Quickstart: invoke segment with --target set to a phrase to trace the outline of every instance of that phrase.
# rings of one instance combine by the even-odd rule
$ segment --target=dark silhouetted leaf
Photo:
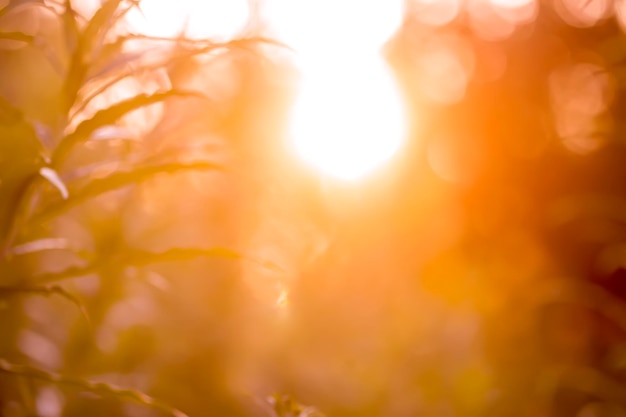
[[[91,118],[81,123],[73,132],[66,136],[58,148],[53,157],[53,164],[59,164],[73,147],[78,143],[87,139],[98,129],[104,126],[112,124],[125,115],[133,111],[165,100],[174,97],[187,97],[206,98],[198,92],[171,90],[166,92],[151,94],[142,94],[120,102],[98,112]]]
[[[224,169],[219,165],[203,161],[189,163],[171,163],[138,168],[132,171],[116,173],[105,178],[94,180],[80,190],[73,192],[71,198],[60,202],[53,206],[46,208],[43,213],[35,217],[33,221],[38,222],[47,220],[62,212],[87,200],[109,191],[115,190],[132,184],[139,183],[160,174],[171,174],[188,171],[220,171]]]

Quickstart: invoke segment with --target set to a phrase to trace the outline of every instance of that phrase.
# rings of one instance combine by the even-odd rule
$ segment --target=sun
[[[289,134],[293,150],[301,159],[324,174],[341,180],[354,181],[367,175],[388,161],[400,148],[406,136],[406,119],[402,101],[390,69],[380,53],[381,48],[401,23],[403,11],[402,0],[267,0],[265,14],[277,37],[293,47],[296,51],[298,64],[302,77],[299,93],[290,115]]]
[[[224,40],[234,37],[245,26],[249,17],[249,7],[248,0],[178,0],[174,1],[152,0],[141,0],[138,8],[131,9],[127,17],[127,21],[133,30],[146,35],[162,37],[176,37],[182,34],[192,39],[205,38]]]
[[[364,176],[390,159],[400,147],[405,136],[402,104],[393,80],[383,62],[374,59],[360,61],[350,66],[329,69],[327,73],[304,74],[300,88],[300,92],[291,112],[289,133],[293,149],[300,158],[326,175],[343,180],[353,181]]]

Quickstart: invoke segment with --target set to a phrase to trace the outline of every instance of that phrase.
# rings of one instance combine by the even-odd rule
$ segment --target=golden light
[[[390,70],[379,51],[401,23],[404,3],[400,0],[267,0],[265,14],[273,30],[272,34],[293,47],[296,51],[302,76],[299,95],[290,115],[290,135],[294,150],[304,161],[330,176],[344,180],[354,180],[367,174],[391,158],[400,147],[405,137],[405,121],[402,102]]]
[[[139,9],[134,7],[128,14],[128,22],[131,28],[136,32],[152,36],[167,37],[175,37],[183,34],[187,37],[195,39],[206,38],[221,40],[232,38],[242,29],[247,22],[249,15],[249,5],[247,0],[177,0],[173,2],[166,2],[162,0],[141,0]]]
[[[292,111],[291,132],[294,149],[302,159],[327,174],[346,180],[354,180],[364,175],[380,164],[389,159],[400,146],[404,135],[404,125],[402,104],[388,70],[378,59],[359,61],[357,68],[317,68],[318,72],[309,77],[305,76],[302,83],[300,93]]]

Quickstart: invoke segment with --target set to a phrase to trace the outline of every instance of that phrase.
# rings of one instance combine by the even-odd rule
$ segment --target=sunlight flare
[[[295,151],[303,160],[319,169],[324,173],[345,180],[356,180],[390,158],[398,149],[404,136],[404,125],[402,104],[389,71],[379,59],[363,60],[356,68],[330,68],[327,73],[317,72],[310,77],[305,73],[301,86],[300,93],[292,110],[290,130]]]
[[[133,30],[146,35],[162,37],[175,37],[183,34],[187,37],[195,39],[208,38],[220,40],[225,40],[234,37],[245,25],[249,17],[249,6],[247,0],[177,0],[173,2],[165,2],[161,0],[141,0],[139,8],[133,8],[128,14],[128,23]]]
[[[291,113],[289,131],[294,150],[305,162],[327,175],[343,180],[355,180],[366,175],[390,159],[400,147],[406,135],[406,124],[402,101],[390,69],[381,54],[381,48],[402,23],[403,5],[401,0],[317,0],[268,0],[265,12],[273,30],[272,34],[293,47],[297,54],[297,61],[302,77],[299,93]]]

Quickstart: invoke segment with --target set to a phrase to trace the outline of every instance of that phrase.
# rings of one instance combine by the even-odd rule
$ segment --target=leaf
[[[103,35],[112,25],[115,13],[118,9],[122,1],[120,0],[106,0],[97,11],[87,25],[83,34],[84,46],[84,53],[93,55],[95,45],[96,45]]]
[[[62,238],[44,238],[18,245],[13,247],[10,251],[15,255],[22,255],[37,252],[49,250],[66,249],[68,248],[68,243],[66,239]]]
[[[112,125],[108,125],[100,128],[93,132],[89,139],[95,141],[118,140],[134,140],[135,138],[133,133],[130,129],[120,126]]]
[[[140,391],[120,388],[114,385],[97,382],[93,382],[85,379],[66,376],[59,374],[45,371],[31,366],[14,364],[0,358],[0,372],[18,377],[23,377],[47,382],[52,384],[72,387],[104,397],[133,402],[159,410],[174,417],[187,417],[186,414]]]
[[[88,78],[91,79],[101,77],[118,69],[121,64],[125,64],[133,60],[129,58],[128,54],[123,51],[127,41],[133,38],[129,35],[125,35],[117,37],[114,42],[109,42],[103,45],[100,51],[94,61],[94,65],[92,65]],[[135,54],[141,53],[139,51],[132,56],[133,59]]]
[[[62,87],[63,95],[65,102],[65,109],[70,110],[85,79],[87,69],[84,61],[83,44],[83,40],[80,35],[76,20],[77,14],[73,9],[71,4],[71,0],[64,0],[65,9],[62,18],[68,51],[71,55],[70,64]]]
[[[141,182],[160,174],[171,174],[188,171],[222,171],[225,169],[219,165],[213,163],[202,161],[191,163],[170,163],[141,167],[131,171],[119,172],[104,178],[91,181],[88,185],[73,193],[71,198],[59,202],[45,210],[34,218],[33,222],[41,222],[51,218],[89,199],[97,196],[109,191],[115,190],[132,184]]]
[[[58,165],[75,145],[80,142],[85,140],[98,129],[106,125],[112,124],[125,115],[133,111],[165,100],[172,97],[190,97],[207,98],[197,92],[174,90],[169,91],[152,94],[141,94],[115,104],[105,109],[99,111],[91,118],[82,122],[74,131],[65,137],[57,149],[53,158],[53,164]]]
[[[6,40],[21,41],[30,43],[34,41],[34,36],[25,34],[21,32],[0,32],[0,40]]]
[[[84,82],[87,72],[87,68],[84,61],[82,44],[81,46],[80,39],[71,57],[69,68],[62,87],[65,111],[68,111],[72,108],[76,100],[78,93]]]
[[[160,69],[167,65],[175,65],[179,62],[193,57],[199,55],[205,54],[220,49],[232,48],[236,47],[250,51],[249,45],[264,43],[289,49],[290,47],[277,41],[261,37],[256,37],[244,38],[220,43],[197,40],[165,38],[143,35],[132,34],[134,35],[128,35],[103,48],[103,52],[112,53],[117,48],[121,48],[122,43],[132,40],[142,40],[160,42],[174,42],[185,45],[182,52],[163,54],[163,60],[158,60],[154,63],[141,65],[139,68],[134,67],[130,68],[126,71],[120,71],[120,73],[100,86],[88,96],[83,99],[81,103],[73,113],[72,118],[83,110],[93,99],[118,82],[127,77],[132,76],[136,73],[138,69],[142,71],[148,71]],[[125,64],[132,62],[133,54],[129,54],[123,58],[121,62]],[[105,71],[101,70],[90,77],[96,78],[109,72],[110,68]],[[194,47],[189,51],[188,47]]]
[[[158,263],[190,260],[202,257],[211,257],[232,260],[239,260],[242,256],[237,252],[230,249],[218,247],[219,248],[174,248],[161,252],[154,252],[138,250],[133,250],[125,252],[126,261],[123,263],[128,266],[143,266]]]
[[[60,177],[56,171],[48,167],[42,167],[39,171],[40,175],[49,181],[53,185],[57,188],[64,200],[69,197],[69,193],[67,188],[63,181]]]
[[[27,4],[41,7],[54,13],[54,9],[45,4],[43,0],[33,0],[11,1],[9,0],[7,4],[3,7],[4,8],[0,7],[0,18],[2,17],[15,8],[20,7]]]
[[[84,266],[75,266],[59,272],[44,274],[32,277],[33,281],[40,283],[47,283],[58,282],[91,274],[100,272],[102,268],[108,265],[116,265],[116,267],[122,267],[133,266],[138,267],[150,265],[158,263],[182,261],[190,260],[202,257],[207,257],[231,260],[244,260],[256,263],[266,267],[270,267],[279,270],[277,266],[271,265],[265,261],[256,259],[227,248],[218,247],[214,248],[174,248],[160,252],[155,252],[139,250],[128,250],[118,254],[115,254],[108,258],[100,258],[89,264]]]
[[[50,148],[54,145],[54,141],[52,129],[48,126],[44,124],[37,121],[32,121],[31,123],[33,127],[37,137],[42,144],[46,149]]]
[[[89,317],[84,305],[80,299],[63,288],[57,285],[52,286],[30,286],[0,287],[0,297],[5,297],[19,295],[34,295],[48,297],[55,296],[59,296],[63,298],[76,306],[89,325],[90,323]]]
[[[80,36],[78,27],[77,22],[77,14],[73,8],[70,0],[65,0],[64,4],[65,8],[62,18],[67,49],[69,53],[73,53],[78,46]]]

